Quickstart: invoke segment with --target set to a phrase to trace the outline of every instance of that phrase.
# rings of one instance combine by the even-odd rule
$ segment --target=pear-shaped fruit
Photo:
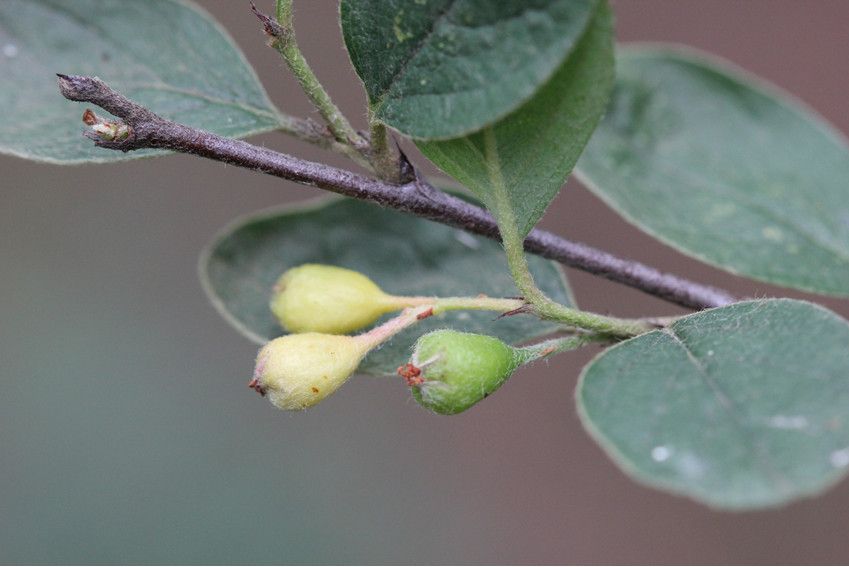
[[[317,404],[344,384],[355,371],[371,345],[357,337],[342,336],[317,333],[306,333],[278,337],[267,344],[258,352],[253,379],[249,385],[268,398],[275,406],[286,410],[302,410]]]
[[[455,414],[466,410],[499,388],[523,361],[523,355],[517,350],[494,337],[450,330],[438,330],[420,337],[415,346],[411,362],[399,369],[399,374],[405,377],[412,388],[413,396],[419,404],[439,414]]]
[[[270,305],[272,311],[285,329],[292,333],[313,332],[335,334],[346,334],[374,323],[381,315],[405,307],[400,300],[383,292],[371,279],[356,271],[332,266],[316,264],[305,264],[287,271],[282,275],[275,286]]]

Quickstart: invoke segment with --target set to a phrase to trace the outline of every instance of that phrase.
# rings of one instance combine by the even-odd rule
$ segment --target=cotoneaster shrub
[[[835,296],[849,297],[849,152],[842,136],[793,99],[722,60],[673,45],[616,46],[612,11],[605,0],[341,0],[339,12],[345,46],[368,96],[369,132],[356,131],[333,103],[297,47],[290,0],[278,0],[273,17],[254,9],[270,46],[280,52],[322,120],[289,117],[271,103],[251,67],[221,27],[195,4],[174,0],[79,0],[58,6],[45,0],[0,2],[0,27],[15,50],[6,50],[0,100],[6,110],[0,129],[0,151],[32,160],[61,164],[106,162],[176,151],[222,161],[344,195],[317,205],[261,213],[228,226],[202,254],[203,285],[214,305],[240,333],[261,345],[250,386],[283,410],[305,410],[331,395],[355,374],[389,375],[405,381],[417,403],[437,413],[468,415],[527,364],[593,343],[606,347],[579,376],[576,399],[585,428],[626,472],[640,481],[722,508],[743,509],[777,505],[825,490],[849,471],[849,323],[816,303],[778,298],[746,299],[533,228],[571,173],[637,227],[689,256],[754,280]],[[689,316],[624,319],[581,310],[556,262],[611,279],[691,309]],[[300,159],[237,140],[275,129],[349,158],[358,173]],[[446,180],[427,180],[395,143],[405,137],[454,181],[450,192]],[[64,98],[84,102],[85,139],[73,108],[55,92],[54,71]],[[156,45],[156,57],[134,57]],[[56,33],[39,33],[46,20]]]

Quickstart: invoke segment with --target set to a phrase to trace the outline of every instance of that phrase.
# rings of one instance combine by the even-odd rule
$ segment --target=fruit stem
[[[510,272],[518,289],[535,314],[543,319],[555,321],[586,330],[602,333],[622,339],[629,338],[649,331],[651,327],[643,322],[616,318],[579,310],[564,305],[550,298],[537,286],[528,264],[524,251],[524,242],[525,234],[520,231],[500,167],[500,162],[494,130],[490,127],[482,130],[491,186],[490,206],[498,225]]]
[[[581,333],[551,339],[532,345],[524,347],[520,347],[516,349],[518,362],[519,365],[527,364],[559,353],[578,349],[586,345],[593,343],[605,343],[616,342],[616,339],[607,334],[599,333]]]
[[[406,308],[397,316],[376,327],[365,333],[352,337],[358,341],[368,350],[374,349],[388,340],[395,335],[419,321],[434,314],[434,309],[433,305],[429,304]]]
[[[522,309],[526,305],[523,299],[503,298],[495,298],[482,295],[475,297],[464,297],[460,296],[452,297],[404,296],[388,296],[389,304],[397,308],[419,306],[432,306],[435,314],[457,310],[469,310],[492,311],[506,313]]]

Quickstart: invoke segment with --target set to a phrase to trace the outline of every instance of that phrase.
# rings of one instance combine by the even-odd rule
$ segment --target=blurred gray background
[[[66,168],[0,158],[0,562],[126,563],[481,563],[486,562],[579,563],[829,563],[849,561],[849,481],[818,498],[773,511],[737,514],[714,512],[692,502],[644,488],[627,479],[582,431],[572,401],[576,377],[594,349],[568,354],[518,375],[500,393],[461,417],[436,417],[418,407],[400,381],[358,377],[322,405],[302,414],[281,413],[246,387],[256,349],[219,318],[202,294],[196,274],[197,252],[232,217],[271,205],[314,197],[317,191],[196,158],[173,156],[116,165]],[[719,54],[796,94],[844,132],[849,132],[849,1],[778,1],[622,0],[614,2],[620,40],[676,41]],[[736,278],[687,259],[636,231],[576,184],[570,183],[542,222],[547,229],[746,295],[808,296],[849,317],[849,303],[782,290]],[[298,38],[317,73],[352,119],[363,124],[363,95],[342,47],[334,0],[297,1]],[[276,104],[302,116],[311,111],[274,51],[268,49],[247,1],[201,1],[229,30],[255,67]],[[570,271],[577,296],[583,307],[621,315],[672,314],[679,310],[632,290]],[[255,141],[304,157],[345,165],[341,160],[273,133]]]

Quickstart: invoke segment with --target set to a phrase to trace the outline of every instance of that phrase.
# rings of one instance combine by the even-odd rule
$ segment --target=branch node
[[[132,134],[132,128],[121,120],[107,120],[97,115],[90,109],[86,109],[82,117],[83,123],[91,127],[90,131],[86,133],[86,136],[95,141],[122,142],[128,139]]]
[[[410,161],[395,137],[393,135],[392,139],[397,149],[398,156],[399,176],[399,184],[403,185],[404,184],[410,183],[416,180],[418,176],[416,169]]]

